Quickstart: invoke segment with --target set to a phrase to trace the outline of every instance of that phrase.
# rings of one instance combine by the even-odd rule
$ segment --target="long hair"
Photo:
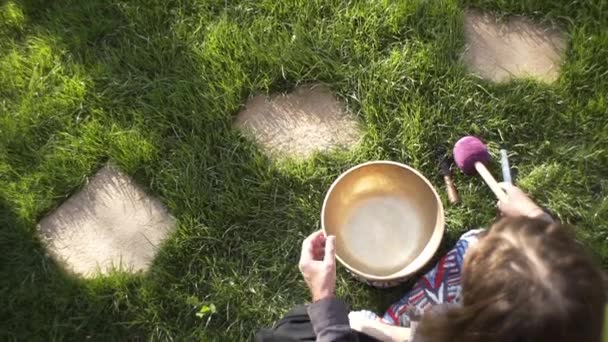
[[[507,218],[498,221],[482,239],[467,252],[463,267],[461,305],[450,310],[443,315],[428,313],[423,317],[416,333],[423,341],[444,342],[486,342],[490,341],[505,342],[575,342],[600,342],[606,299],[604,276],[600,268],[570,233],[567,227],[541,220],[525,218]]]

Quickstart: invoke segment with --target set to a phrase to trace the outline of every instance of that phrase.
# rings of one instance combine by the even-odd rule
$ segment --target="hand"
[[[330,236],[326,237],[322,231],[317,231],[306,238],[303,243],[299,267],[304,279],[312,294],[312,301],[316,302],[325,298],[330,298],[334,296],[336,281],[335,248],[335,236]]]
[[[501,183],[500,185],[506,192],[508,199],[507,201],[498,201],[497,206],[503,215],[509,217],[525,217],[545,219],[551,221],[552,221],[549,215],[545,213],[543,209],[530,199],[525,192],[509,183]]]
[[[350,312],[348,316],[351,329],[372,337],[380,341],[401,342],[405,341],[406,342],[411,340],[411,329],[402,327],[389,325],[381,322],[379,320],[366,317],[359,312]]]

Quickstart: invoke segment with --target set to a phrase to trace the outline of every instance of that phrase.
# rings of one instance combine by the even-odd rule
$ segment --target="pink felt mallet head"
[[[457,141],[454,146],[453,153],[455,162],[460,169],[466,174],[470,175],[476,173],[475,163],[480,161],[483,165],[489,163],[490,159],[490,155],[484,143],[479,138],[472,136],[465,136]]]
[[[456,142],[453,152],[455,161],[458,167],[465,173],[470,175],[477,172],[483,179],[500,201],[509,201],[507,196],[498,183],[485,166],[490,160],[490,155],[485,145],[480,139],[473,136],[465,136]]]

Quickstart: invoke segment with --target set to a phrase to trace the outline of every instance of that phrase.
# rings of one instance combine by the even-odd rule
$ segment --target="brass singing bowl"
[[[438,194],[429,181],[420,173],[407,165],[390,161],[373,161],[356,166],[348,170],[338,177],[329,189],[324,201],[321,216],[322,227],[326,235],[336,235],[336,258],[352,272],[368,281],[392,281],[406,278],[415,273],[425,265],[437,251],[444,232],[444,210]]]

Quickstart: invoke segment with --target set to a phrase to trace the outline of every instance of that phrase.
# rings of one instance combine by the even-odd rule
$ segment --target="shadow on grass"
[[[110,279],[97,279],[90,281],[84,281],[64,271],[62,267],[47,256],[34,228],[20,221],[8,207],[4,201],[0,201],[0,248],[1,252],[0,257],[0,290],[2,301],[0,312],[0,320],[2,324],[0,331],[0,340],[34,340],[42,338],[52,340],[65,340],[100,339],[107,338],[134,339],[140,336],[140,330],[125,323],[128,312],[119,310],[123,300],[116,294],[125,293],[141,282],[137,277],[128,277],[118,274]],[[114,286],[120,282],[119,288]]]
[[[139,181],[161,195],[180,222],[180,229],[166,244],[149,273],[145,277],[119,274],[92,280],[81,280],[63,271],[61,266],[46,257],[35,228],[36,220],[75,188],[76,182],[59,183],[53,178],[44,180],[53,190],[42,189],[51,207],[38,207],[24,222],[17,222],[14,213],[15,200],[3,207],[2,218],[6,220],[2,233],[8,242],[3,247],[3,297],[10,300],[3,307],[2,322],[7,338],[64,340],[179,339],[247,336],[264,324],[268,324],[292,305],[307,298],[296,265],[301,240],[317,223],[310,220],[308,205],[320,197],[302,197],[310,188],[321,189],[317,184],[281,174],[247,142],[231,131],[231,113],[236,111],[254,84],[237,85],[212,98],[205,93],[208,87],[221,83],[211,74],[217,67],[200,65],[196,54],[166,27],[171,11],[163,5],[154,16],[142,10],[143,18],[137,18],[138,7],[127,3],[85,2],[32,2],[24,2],[29,31],[17,40],[39,35],[51,37],[63,65],[80,70],[86,77],[86,91],[81,120],[100,122],[103,128],[93,134],[107,134],[111,125],[135,129],[144,136],[161,137],[153,142],[158,151],[156,156],[128,169]],[[95,170],[102,161],[111,157],[117,151],[93,149],[88,144],[76,158],[87,157],[85,169]],[[208,304],[217,305],[218,313],[209,320],[195,316]],[[27,176],[34,169],[33,160],[17,160]],[[274,80],[270,89],[285,89],[294,85]],[[41,147],[56,132],[52,131],[41,139]],[[79,171],[65,170],[77,178]],[[116,162],[124,167],[124,159]],[[150,19],[145,27],[139,24]]]
[[[365,8],[343,9],[335,18],[312,12],[299,29],[293,29],[289,4],[274,2],[263,9],[234,5],[235,17],[229,21],[224,2],[113,2],[95,1],[23,1],[27,28],[14,35],[14,39],[49,35],[59,52],[58,64],[83,73],[86,92],[79,111],[65,113],[64,106],[50,114],[63,115],[66,122],[77,119],[101,123],[91,135],[106,137],[112,125],[135,131],[141,139],[126,139],[121,146],[87,143],[81,150],[64,149],[85,165],[73,170],[62,170],[81,182],[84,174],[109,158],[159,195],[179,221],[179,229],[165,244],[147,276],[114,275],[110,277],[84,281],[74,279],[45,257],[33,227],[40,216],[82,183],[43,178],[47,187],[39,191],[47,206],[35,210],[21,223],[15,214],[23,203],[6,198],[2,216],[6,221],[2,233],[10,243],[2,244],[2,297],[9,301],[1,310],[7,336],[28,339],[104,340],[138,338],[157,340],[217,339],[236,340],[246,338],[262,325],[268,325],[295,304],[309,298],[296,266],[301,240],[319,226],[318,217],[325,190],[341,171],[371,156],[412,162],[426,174],[436,174],[436,164],[430,160],[435,143],[444,143],[466,132],[485,135],[492,141],[510,140],[528,174],[540,163],[538,184],[551,189],[569,188],[568,197],[556,192],[554,203],[577,215],[587,198],[584,192],[588,183],[572,165],[569,141],[559,141],[564,125],[585,124],[590,132],[604,116],[599,104],[595,118],[580,119],[573,113],[559,121],[553,118],[565,111],[561,93],[523,83],[494,88],[432,61],[440,50],[447,64],[457,53],[436,42],[440,37],[450,42],[454,26],[439,8],[418,7],[416,15],[404,7],[401,15],[394,16],[395,33],[381,26],[386,20],[366,21]],[[366,122],[374,133],[369,147],[357,156],[317,156],[313,161],[282,165],[266,159],[255,147],[231,129],[232,117],[251,92],[291,89],[298,82],[320,81],[350,89],[366,109]],[[449,250],[465,220],[478,220],[492,210],[488,190],[458,177],[467,207],[450,209],[460,215],[443,243],[443,251]],[[340,292],[358,309],[372,307],[380,312],[401,296],[407,285],[386,292],[370,288],[340,271]],[[598,180],[606,156],[594,160],[590,143],[587,150],[574,155]],[[21,179],[30,174],[30,159],[17,156]],[[148,141],[154,153],[139,159],[140,141]],[[60,125],[42,134],[40,146],[64,128]],[[308,37],[304,34],[317,20],[325,28]],[[263,12],[249,31],[250,10]],[[356,42],[349,31],[351,26],[363,27]],[[576,208],[566,201],[578,194]],[[113,141],[123,136],[120,131],[106,139]],[[217,313],[204,310],[214,304]],[[390,14],[378,5],[377,13]],[[561,156],[558,163],[544,162]],[[378,46],[366,45],[370,37]],[[401,38],[405,44],[393,46]]]
[[[347,156],[329,158],[320,155],[313,161],[280,166],[263,156],[255,147],[231,129],[232,116],[251,92],[286,90],[311,77],[305,67],[282,74],[282,61],[272,61],[272,55],[283,56],[279,43],[266,55],[247,55],[251,46],[239,47],[212,35],[219,32],[231,37],[235,23],[227,23],[220,14],[225,2],[219,1],[211,13],[218,18],[200,18],[215,30],[201,37],[205,44],[184,41],[177,18],[180,8],[172,3],[109,3],[105,1],[24,1],[24,7],[31,35],[42,34],[50,36],[61,52],[60,61],[86,74],[86,91],[81,120],[96,120],[106,128],[111,125],[135,129],[143,136],[151,136],[158,153],[153,157],[127,169],[137,180],[159,194],[179,221],[179,229],[166,243],[146,276],[115,275],[92,280],[80,280],[62,271],[60,266],[48,259],[33,227],[48,208],[35,212],[31,220],[18,222],[8,205],[5,210],[7,245],[2,246],[9,269],[4,271],[3,292],[10,299],[3,315],[7,336],[22,339],[108,340],[113,339],[239,339],[270,323],[294,305],[308,299],[308,294],[296,267],[302,239],[319,226],[318,216],[325,190],[341,171],[359,161]],[[357,308],[372,308],[381,311],[401,296],[410,283],[388,291],[380,291],[357,282],[341,271],[340,285],[345,298]],[[337,76],[319,61],[320,66],[299,56],[296,47],[282,59],[302,58],[299,63],[316,70],[315,81],[336,81]],[[112,151],[84,150],[90,155],[89,170],[113,155]],[[61,186],[46,196],[66,196],[74,187]],[[130,159],[119,154],[118,166],[124,166]],[[204,310],[214,304],[218,313],[208,315]],[[291,33],[280,33],[291,40]],[[242,40],[255,45],[255,40]]]

